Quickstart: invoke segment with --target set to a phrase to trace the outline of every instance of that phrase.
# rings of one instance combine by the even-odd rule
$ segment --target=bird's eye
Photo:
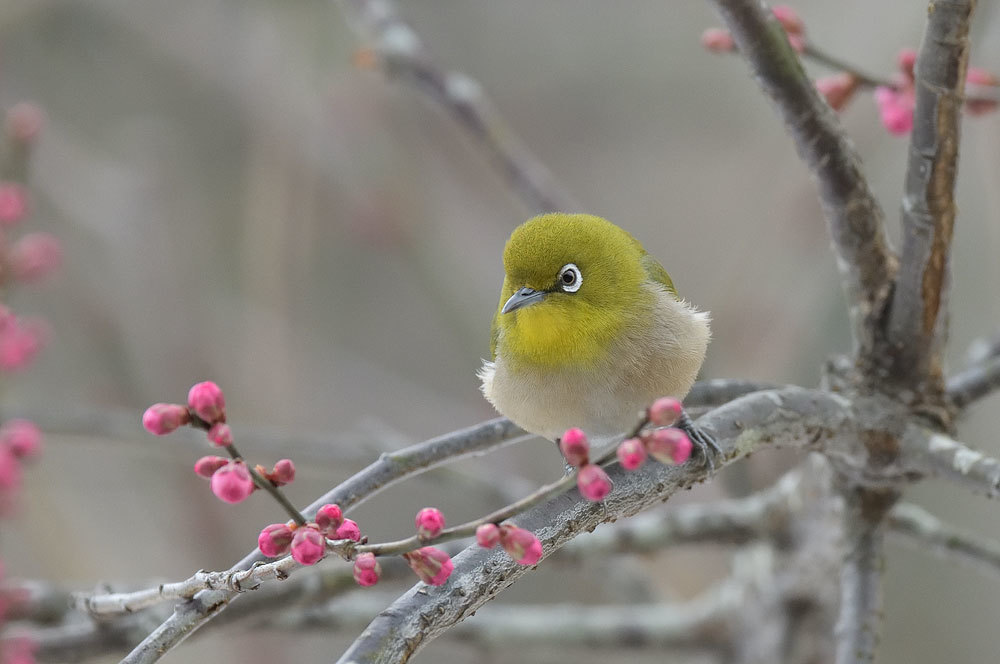
[[[576,292],[582,284],[582,275],[578,267],[571,263],[564,266],[560,271],[559,280],[562,290],[566,292]]]

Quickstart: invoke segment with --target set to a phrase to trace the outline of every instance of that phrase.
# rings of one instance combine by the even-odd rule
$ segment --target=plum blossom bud
[[[35,141],[44,124],[44,115],[40,108],[33,104],[26,102],[21,102],[10,108],[6,115],[4,129],[8,138],[18,144],[26,145]]]
[[[356,541],[356,542],[361,540],[361,532],[357,523],[350,519],[344,519],[342,523],[336,529],[334,539],[346,539]]]
[[[801,18],[792,7],[785,5],[777,5],[772,8],[772,13],[789,35],[800,35],[804,33],[805,29],[804,23]]]
[[[500,529],[496,524],[490,523],[479,525],[476,531],[476,540],[480,547],[487,548],[492,548],[498,544],[500,540]]]
[[[916,50],[911,48],[904,48],[897,54],[897,64],[900,71],[909,81],[913,81],[915,77],[915,65],[918,55]]]
[[[189,412],[186,407],[178,404],[157,403],[149,407],[143,414],[142,421],[144,428],[149,432],[155,435],[163,435],[171,433],[181,426],[187,424],[190,420]]]
[[[815,81],[815,86],[833,110],[838,111],[842,110],[853,97],[860,83],[856,76],[848,72],[841,72],[836,74],[820,78]]]
[[[216,383],[209,381],[205,381],[192,386],[188,395],[188,405],[204,422],[213,423],[224,420],[225,399],[222,391]]]
[[[445,527],[445,519],[441,511],[436,508],[428,507],[420,510],[417,514],[415,520],[418,536],[422,539],[430,539],[438,536]]]
[[[726,53],[734,51],[736,48],[735,43],[731,34],[728,30],[721,28],[709,28],[704,31],[701,36],[700,41],[703,47],[710,52],[717,53]]]
[[[375,585],[381,576],[381,567],[373,553],[363,553],[358,555],[354,562],[353,571],[353,575],[356,582],[363,587],[367,587]]]
[[[662,397],[657,399],[649,406],[647,415],[651,424],[655,426],[671,426],[678,420],[682,413],[682,404],[678,399],[671,397]]]
[[[206,478],[211,478],[217,470],[229,463],[228,459],[217,456],[204,456],[196,461],[194,465],[194,470],[196,474]]]
[[[880,118],[884,127],[891,133],[897,135],[906,135],[913,129],[913,114],[915,102],[914,94],[912,89],[899,91],[883,86],[878,86],[874,93],[874,98],[878,107]]]
[[[290,484],[295,479],[295,467],[293,462],[289,459],[280,459],[274,466],[268,477],[273,483],[280,486]]]
[[[500,527],[500,543],[503,549],[518,563],[524,565],[534,565],[541,559],[542,553],[541,543],[531,531],[514,526],[505,525]]]
[[[644,439],[648,453],[663,464],[681,464],[691,456],[692,444],[687,435],[682,430],[674,428],[652,430]]]
[[[1,182],[0,187],[0,227],[11,227],[18,223],[27,215],[28,205],[28,193],[22,185],[12,182]]]
[[[214,444],[221,447],[225,447],[233,444],[233,438],[231,429],[229,425],[224,423],[216,423],[210,427],[207,433],[208,440]]]
[[[241,461],[230,461],[215,471],[211,478],[211,490],[217,497],[225,502],[232,504],[238,503],[246,499],[254,490],[254,483],[246,464]]]
[[[403,558],[422,581],[430,585],[439,586],[445,583],[453,570],[454,566],[448,554],[437,548],[428,546],[403,554]]]
[[[589,455],[589,443],[586,434],[581,430],[577,428],[572,428],[565,431],[559,442],[560,449],[567,463],[577,467],[586,463]]]
[[[601,501],[611,492],[613,485],[610,479],[604,470],[599,466],[595,464],[587,464],[580,468],[577,477],[577,485],[581,495],[588,500],[595,502]]]
[[[966,79],[966,110],[971,115],[982,115],[996,110],[1000,104],[997,100],[989,97],[980,98],[976,97],[975,91],[970,91],[968,86],[993,87],[1000,86],[1000,79],[990,72],[976,67],[968,67]]]
[[[319,529],[328,537],[332,539],[349,539],[345,538],[337,537],[336,532],[344,521],[341,508],[335,504],[326,504],[319,508],[316,514],[315,521]]]
[[[304,566],[315,564],[324,557],[326,548],[326,539],[315,526],[309,525],[297,528],[291,542],[291,557]]]
[[[33,360],[43,345],[48,335],[48,330],[44,322],[36,319],[20,319],[10,316],[0,328],[0,369],[11,371],[17,371],[26,368]]]
[[[5,423],[0,429],[0,444],[6,445],[19,458],[28,458],[36,456],[40,453],[42,441],[42,435],[40,430],[32,421],[23,419],[14,419]]]
[[[35,640],[28,636],[16,636],[3,639],[2,654],[2,660],[4,664],[37,664],[36,653],[38,649],[38,644]]]
[[[46,277],[54,271],[62,261],[62,250],[60,242],[56,237],[48,233],[31,233],[24,236],[14,244],[10,251],[9,257],[11,272],[16,279],[24,281],[36,281]]]
[[[263,555],[270,557],[277,557],[285,554],[289,551],[293,538],[294,534],[289,525],[282,523],[275,523],[267,526],[262,530],[258,538],[258,547]]]
[[[618,447],[616,453],[621,466],[627,470],[634,470],[640,467],[647,460],[647,453],[645,447],[639,439],[635,438],[625,439]]]

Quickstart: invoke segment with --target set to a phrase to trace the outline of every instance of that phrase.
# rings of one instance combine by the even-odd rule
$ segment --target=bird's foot
[[[714,437],[706,431],[696,426],[686,412],[682,411],[680,417],[675,425],[686,433],[694,445],[699,451],[703,457],[705,465],[709,468],[710,475],[715,473],[715,459],[722,455],[722,450],[719,446]]]

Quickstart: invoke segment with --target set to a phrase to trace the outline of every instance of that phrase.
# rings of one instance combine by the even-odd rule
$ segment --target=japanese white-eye
[[[630,234],[605,219],[585,214],[551,213],[532,218],[514,230],[502,253],[506,276],[491,331],[491,361],[486,361],[479,373],[484,395],[496,409],[522,428],[555,442],[570,427],[579,427],[596,439],[612,440],[635,426],[638,414],[659,396],[685,397],[702,365],[710,336],[708,316],[680,298],[666,270]],[[680,425],[701,437],[685,415]],[[706,446],[692,434],[692,438],[707,454]]]

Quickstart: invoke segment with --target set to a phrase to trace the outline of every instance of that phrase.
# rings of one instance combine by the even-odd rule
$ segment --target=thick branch
[[[929,4],[927,28],[916,64],[916,103],[902,209],[903,237],[902,257],[888,322],[888,336],[891,345],[894,377],[912,385],[922,385],[938,395],[942,389],[941,353],[947,332],[947,295],[950,250],[956,211],[954,198],[964,86],[969,49],[968,31],[975,0],[935,0]]]
[[[861,170],[860,159],[839,124],[833,112],[822,99],[805,73],[782,28],[763,8],[759,0],[713,0],[730,30],[742,55],[746,58],[759,83],[776,104],[795,143],[799,154],[818,180],[820,197],[837,257],[851,318],[855,345],[862,361],[868,360],[874,344],[873,331],[895,272],[895,259],[889,247],[883,225],[883,214]]]
[[[873,491],[866,489],[856,488],[849,491],[845,516],[845,535],[847,548],[841,574],[841,598],[840,613],[835,632],[837,643],[836,664],[854,664],[873,661],[878,640],[882,617],[882,587],[884,528],[884,516],[898,496],[894,491]]]
[[[374,620],[339,661],[346,662],[403,662],[431,640],[472,613],[530,570],[513,562],[503,551],[471,547],[454,558],[455,571],[444,587],[415,586]],[[803,446],[844,443],[851,435],[850,404],[835,395],[796,388],[752,394],[730,403],[699,419],[699,425],[714,433],[724,452],[720,464],[727,465],[753,451],[769,445]],[[629,474],[615,464],[607,468],[616,488],[602,504],[583,501],[574,489],[521,515],[515,520],[519,526],[532,529],[541,540],[547,556],[578,535],[603,523],[632,515],[705,478],[708,470],[691,463],[672,468],[650,463]]]
[[[912,504],[899,504],[890,512],[888,523],[892,533],[899,535],[902,540],[922,550],[928,550],[944,558],[959,560],[995,574],[1000,574],[1000,541],[981,537],[974,533],[964,532],[950,526],[920,507]]]
[[[396,452],[383,454],[379,460],[312,503],[302,514],[311,519],[318,508],[327,503],[336,503],[346,510],[369,498],[388,486],[404,478],[427,470],[447,461],[495,448],[504,443],[525,436],[524,432],[503,417],[476,426],[454,432]],[[122,660],[122,664],[137,664],[143,662],[154,662],[222,610],[237,596],[236,592],[225,590],[205,590],[178,606],[172,616],[151,633],[127,656]],[[246,569],[255,563],[265,560],[256,549],[230,569]]]
[[[459,72],[442,70],[431,59],[423,42],[411,26],[400,17],[393,0],[340,0],[340,5],[350,24],[368,48],[373,50],[387,76],[400,78],[413,84],[447,112],[469,136],[483,148],[516,192],[533,212],[574,211],[582,209],[555,181],[549,170],[527,149],[493,107],[478,82]]]

